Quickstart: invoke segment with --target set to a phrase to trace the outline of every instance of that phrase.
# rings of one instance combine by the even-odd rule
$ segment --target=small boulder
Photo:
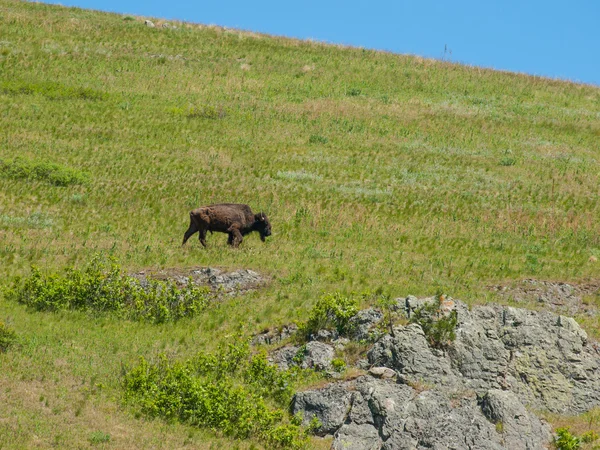
[[[330,345],[317,341],[313,341],[306,344],[304,352],[304,356],[300,365],[302,369],[307,369],[311,368],[317,370],[326,371],[332,369],[332,361],[334,357],[334,348]]]
[[[396,372],[392,369],[385,367],[373,367],[369,369],[369,374],[376,378],[386,379],[390,379],[395,377],[396,376]]]
[[[322,436],[335,433],[345,421],[351,406],[351,400],[352,394],[340,383],[334,383],[322,389],[300,392],[295,395],[292,404],[292,414],[301,413],[303,418],[303,425],[307,426],[315,415],[321,425],[316,431],[317,434]]]
[[[370,333],[373,327],[377,325],[383,318],[383,313],[377,309],[371,308],[359,311],[350,321],[350,323],[353,329],[352,338],[359,341],[364,340],[368,340],[370,337]]]
[[[279,348],[270,353],[268,360],[272,363],[276,365],[281,370],[286,370],[295,364],[294,360],[300,349],[300,347],[291,345],[286,345],[286,346]]]

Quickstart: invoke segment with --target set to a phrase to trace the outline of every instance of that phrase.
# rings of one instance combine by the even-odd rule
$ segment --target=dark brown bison
[[[190,212],[190,224],[188,230],[185,232],[182,245],[195,233],[199,231],[199,239],[203,246],[206,247],[206,237],[207,231],[228,233],[228,244],[236,248],[242,241],[244,236],[254,231],[259,231],[261,240],[264,242],[266,237],[271,235],[271,226],[266,215],[263,213],[254,214],[249,206],[244,204],[228,204],[218,204],[200,207]]]

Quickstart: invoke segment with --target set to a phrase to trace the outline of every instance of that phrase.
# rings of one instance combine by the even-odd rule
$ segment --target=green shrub
[[[108,442],[112,439],[111,438],[110,434],[102,432],[103,431],[96,431],[91,434],[89,440],[91,444],[99,444]]]
[[[0,322],[0,352],[5,352],[16,342],[17,338],[16,333],[5,325],[1,320]]]
[[[64,309],[75,309],[99,312],[111,312],[128,319],[152,321],[158,323],[177,320],[181,318],[194,316],[209,305],[210,297],[208,288],[198,286],[189,281],[186,286],[180,288],[172,281],[149,280],[143,285],[136,279],[125,274],[116,262],[109,263],[97,256],[84,269],[66,268],[64,275],[51,274],[46,275],[34,266],[30,277],[23,279],[17,278],[8,293],[8,297],[41,311],[54,311]]]
[[[571,434],[568,428],[557,428],[554,440],[557,450],[578,450],[581,446],[581,439],[575,435]]]
[[[324,295],[320,298],[312,309],[308,321],[300,325],[299,330],[300,334],[307,338],[311,335],[322,329],[334,329],[341,335],[348,335],[352,330],[352,324],[350,320],[358,313],[358,303],[355,298],[350,298],[338,292]]]
[[[334,358],[331,363],[334,371],[338,372],[342,372],[347,369],[346,368],[346,364],[344,360],[340,358]]]
[[[585,433],[581,436],[581,439],[583,443],[589,443],[594,442],[599,439],[599,435],[594,431],[592,430]]]
[[[46,182],[58,186],[66,186],[71,185],[84,184],[88,182],[88,174],[75,169],[48,162],[41,162],[28,160],[20,157],[10,160],[0,160],[0,174],[8,178],[34,180]]]
[[[171,362],[163,354],[154,365],[141,357],[139,365],[125,374],[123,384],[125,400],[138,406],[143,413],[151,417],[161,417],[167,420],[175,420],[195,426],[208,428],[238,439],[258,439],[270,448],[302,449],[306,443],[306,431],[301,428],[299,423],[293,420],[285,410],[291,399],[292,391],[291,382],[294,372],[281,371],[267,362],[264,354],[252,355],[246,342],[221,349],[215,354],[201,353],[184,362]]]
[[[456,337],[455,330],[457,325],[458,315],[456,310],[452,310],[448,315],[444,315],[441,311],[440,306],[440,298],[438,297],[436,302],[428,303],[416,309],[410,319],[410,322],[419,324],[423,330],[431,346],[438,348],[446,347],[450,342],[454,341]]]

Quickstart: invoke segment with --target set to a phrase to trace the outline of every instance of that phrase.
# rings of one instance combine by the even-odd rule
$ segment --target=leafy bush
[[[103,443],[110,442],[111,438],[110,434],[102,432],[103,431],[96,431],[91,434],[89,440],[91,444],[99,444]]]
[[[589,443],[594,442],[600,438],[600,436],[594,431],[592,430],[585,433],[581,436],[581,439],[583,443]]]
[[[437,302],[428,303],[416,309],[410,319],[410,322],[419,324],[423,330],[431,346],[441,348],[446,346],[456,338],[455,330],[457,325],[458,315],[456,310],[452,310],[448,315],[444,315],[441,311],[440,306],[441,297],[438,297]]]
[[[320,298],[312,309],[308,321],[300,325],[299,330],[300,334],[307,338],[311,335],[322,329],[334,329],[341,335],[348,335],[352,330],[352,324],[350,320],[358,313],[358,305],[356,299],[347,297],[338,292],[331,294],[326,294]]]
[[[557,450],[578,450],[581,446],[581,439],[575,435],[571,434],[568,428],[558,428],[556,431],[556,436],[554,440]]]
[[[331,363],[334,371],[338,372],[342,372],[347,369],[346,368],[346,364],[344,360],[340,358],[334,358]]]
[[[0,321],[0,352],[5,352],[16,342],[17,338],[16,333],[5,325],[4,323]]]
[[[10,178],[44,181],[57,186],[65,186],[77,184],[85,184],[88,180],[87,174],[75,169],[48,162],[40,162],[28,160],[20,157],[10,160],[0,160],[0,174]]]
[[[143,285],[136,279],[125,274],[116,262],[108,263],[97,256],[83,269],[67,268],[64,275],[51,274],[47,276],[34,266],[31,275],[26,279],[17,278],[8,293],[8,297],[41,311],[54,311],[62,309],[76,309],[100,312],[112,312],[122,317],[137,320],[146,320],[159,323],[177,320],[184,317],[190,317],[205,309],[210,304],[209,288],[196,286],[190,280],[186,286],[179,289],[173,281],[149,280]]]
[[[138,405],[142,412],[151,417],[161,417],[167,420],[175,420],[195,426],[208,428],[238,439],[256,438],[272,448],[286,448],[293,449],[304,448],[306,441],[306,431],[284,411],[291,399],[293,372],[281,371],[267,362],[265,354],[252,355],[246,342],[222,348],[215,354],[201,353],[184,362],[171,362],[163,354],[154,365],[141,357],[139,365],[125,374],[123,383],[125,400]]]

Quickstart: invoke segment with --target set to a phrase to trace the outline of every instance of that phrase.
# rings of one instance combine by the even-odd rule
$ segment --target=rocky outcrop
[[[587,335],[574,319],[547,312],[540,312],[501,306],[480,306],[469,309],[463,303],[456,301],[455,307],[458,311],[458,324],[455,341],[447,351],[431,349],[421,328],[415,324],[394,328],[395,336],[384,335],[368,353],[369,364],[392,368],[397,371],[401,379],[425,382],[436,386],[441,385],[453,390],[471,389],[480,394],[492,389],[510,390],[519,396],[528,407],[562,413],[580,413],[600,404],[600,350],[597,343],[589,341]]]
[[[244,269],[228,272],[215,268],[184,269],[174,268],[169,268],[158,270],[144,270],[130,275],[135,278],[144,286],[148,284],[148,279],[167,280],[173,281],[180,286],[185,286],[190,280],[195,284],[208,286],[217,294],[224,293],[229,295],[233,295],[253,290],[262,286],[266,283],[266,279],[255,271]]]
[[[363,376],[353,381],[334,383],[324,388],[296,394],[292,407],[292,412],[302,414],[305,425],[315,417],[320,421],[319,435],[333,434],[335,438],[332,448],[361,450],[382,449],[440,449],[444,448],[467,449],[543,449],[550,439],[549,426],[527,411],[512,392],[492,391],[486,396],[482,407],[473,393],[468,391],[460,395],[449,395],[442,390],[434,389],[420,392],[409,386],[367,376]]]
[[[574,319],[549,312],[532,311],[497,305],[469,307],[459,301],[443,298],[438,312],[442,315],[456,309],[458,317],[455,341],[443,349],[433,348],[418,323],[394,327],[393,333],[383,335],[367,353],[369,374],[350,381],[333,383],[321,389],[297,393],[292,408],[295,413],[302,413],[307,424],[314,415],[323,424],[318,433],[334,435],[333,449],[422,449],[428,448],[511,449],[544,449],[551,439],[549,426],[530,411],[545,410],[565,414],[580,413],[600,405],[600,348],[587,335]],[[410,297],[399,302],[399,306],[409,318],[419,306],[434,300]]]

